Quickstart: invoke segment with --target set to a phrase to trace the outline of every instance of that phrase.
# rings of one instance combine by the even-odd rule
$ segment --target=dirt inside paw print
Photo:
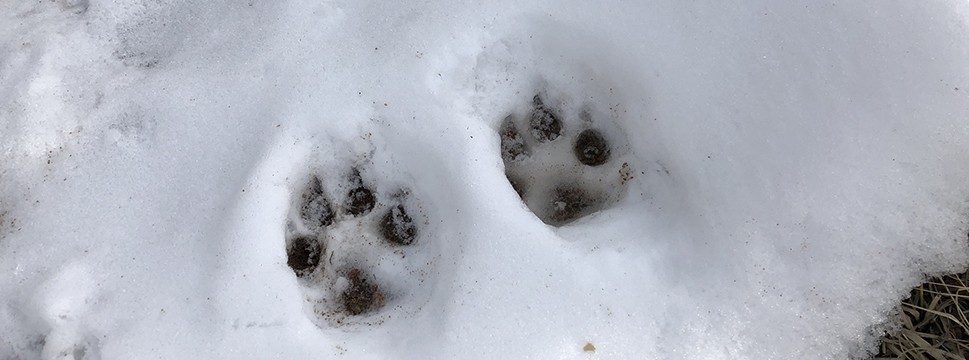
[[[592,196],[585,190],[579,187],[569,185],[561,186],[555,188],[549,200],[549,219],[552,223],[561,225],[571,222],[585,215],[587,211],[597,205],[598,199]]]
[[[313,272],[320,262],[321,255],[323,251],[322,246],[319,241],[315,238],[307,236],[300,236],[293,239],[287,248],[288,266],[295,272],[297,276],[302,277],[307,275]]]
[[[330,203],[325,196],[323,190],[321,181],[318,176],[313,176],[302,195],[302,205],[300,211],[300,217],[303,223],[312,230],[314,230],[328,226],[332,224],[334,220],[334,215]]]
[[[390,208],[380,221],[380,232],[382,237],[389,242],[398,245],[409,245],[413,243],[417,235],[417,229],[413,219],[408,214],[404,206],[399,204]]]
[[[368,312],[383,305],[384,297],[377,285],[368,281],[365,275],[358,269],[353,269],[346,275],[350,285],[342,294],[342,302],[346,312],[352,315],[360,315]]]
[[[607,141],[599,131],[594,129],[588,129],[581,132],[576,138],[574,148],[575,155],[579,162],[585,165],[592,166],[598,166],[604,164],[609,160],[611,152]]]
[[[529,116],[529,124],[532,136],[539,142],[549,142],[555,140],[562,134],[563,126],[562,122],[559,117],[553,110],[545,106],[540,96],[536,95],[533,100],[533,108]]]
[[[366,187],[358,170],[354,169],[350,177],[350,183],[352,187],[348,193],[347,200],[345,206],[346,212],[353,216],[358,216],[366,214],[374,208],[376,203],[376,199],[372,190]]]
[[[506,161],[512,161],[519,160],[527,156],[527,150],[525,141],[514,122],[514,117],[510,114],[502,123],[500,127],[499,132],[501,143],[502,158]]]

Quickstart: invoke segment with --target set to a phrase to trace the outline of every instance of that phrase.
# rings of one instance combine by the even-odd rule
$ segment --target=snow
[[[150,1],[61,0],[0,2],[0,312],[0,358],[92,359],[147,358],[570,358],[836,359],[865,357],[894,318],[893,308],[925,276],[969,267],[969,5],[962,2],[647,2],[509,1],[473,2]],[[313,174],[318,176],[338,215],[321,235],[331,258],[311,277],[298,277],[287,265],[287,244],[300,230],[299,197]],[[532,157],[507,167],[537,190],[522,201],[506,178],[499,129],[508,115],[526,116],[537,93],[563,118],[563,138],[544,145],[527,139]],[[603,194],[594,212],[560,226],[546,225],[539,210],[553,184],[570,181]],[[596,128],[615,144],[608,164],[592,168],[575,165],[570,142],[585,127]],[[351,267],[381,287],[383,305],[359,316],[341,313],[340,296],[351,284]],[[412,245],[389,244],[380,237],[381,216],[401,203],[418,226]],[[342,211],[353,168],[375,192],[376,208],[356,217]]]

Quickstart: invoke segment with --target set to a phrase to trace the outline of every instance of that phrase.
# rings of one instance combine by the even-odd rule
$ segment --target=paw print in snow
[[[411,265],[404,260],[407,250],[403,248],[413,244],[419,240],[418,225],[410,211],[410,203],[407,191],[397,190],[382,200],[375,187],[366,180],[359,168],[353,167],[340,185],[328,192],[320,176],[312,175],[294,202],[289,218],[286,239],[287,264],[297,278],[311,307],[323,322],[316,322],[322,326],[331,326],[352,323],[357,319],[382,315],[384,307],[395,299],[384,290],[395,284],[381,283],[379,273],[400,272]],[[332,198],[328,193],[343,194]],[[393,296],[407,296],[398,291]],[[335,198],[341,201],[330,201]]]
[[[507,177],[512,187],[531,211],[545,223],[555,226],[562,226],[605,209],[621,199],[632,173],[624,157],[628,150],[623,132],[611,122],[593,120],[607,117],[603,115],[594,116],[592,109],[587,106],[576,114],[566,114],[563,106],[558,106],[548,101],[546,96],[540,93],[534,96],[527,110],[512,113],[503,120],[498,130],[501,141],[501,153]]]

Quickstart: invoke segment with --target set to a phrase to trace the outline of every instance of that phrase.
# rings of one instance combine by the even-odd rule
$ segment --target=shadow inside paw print
[[[621,130],[610,123],[594,120],[590,112],[586,111],[572,117],[541,94],[534,96],[524,116],[517,113],[510,114],[501,123],[498,130],[501,142],[500,148],[506,175],[512,187],[531,211],[545,223],[555,226],[562,226],[602,210],[619,200],[624,193],[626,183],[632,177],[628,163],[621,158],[624,152],[616,150],[628,148],[621,140],[624,136]]]
[[[315,311],[331,324],[345,324],[349,317],[379,313],[389,299],[384,290],[375,267],[382,262],[401,266],[401,260],[393,260],[394,256],[402,258],[404,253],[395,248],[414,244],[418,239],[418,225],[408,210],[408,191],[398,190],[381,202],[375,187],[369,184],[358,168],[353,167],[337,191],[329,193],[346,194],[342,201],[332,201],[320,176],[312,175],[293,206],[286,235],[287,264],[298,279]]]

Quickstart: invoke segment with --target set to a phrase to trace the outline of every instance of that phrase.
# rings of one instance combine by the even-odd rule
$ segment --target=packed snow
[[[439,1],[11,0],[0,4],[0,359],[391,359],[841,359],[869,357],[882,333],[895,325],[897,302],[928,275],[965,270],[969,262],[969,5],[964,1],[794,2],[764,1]]]

